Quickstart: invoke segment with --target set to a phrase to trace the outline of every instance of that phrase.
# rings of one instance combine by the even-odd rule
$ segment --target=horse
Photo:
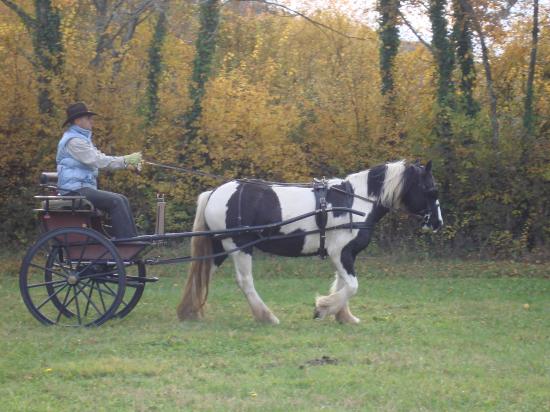
[[[313,186],[248,180],[234,180],[198,195],[193,231],[223,231],[228,229],[273,224],[261,232],[233,232],[223,237],[197,236],[191,239],[191,257],[200,259],[192,261],[177,312],[179,320],[199,319],[203,317],[210,279],[229,254],[234,262],[237,283],[248,301],[254,318],[261,322],[278,324],[279,320],[263,301],[254,286],[252,271],[252,254],[254,247],[271,254],[290,257],[309,256],[325,252],[335,268],[335,279],[327,296],[318,296],[315,300],[314,318],[322,319],[333,314],[338,322],[355,324],[361,321],[350,312],[348,300],[358,291],[358,282],[354,267],[355,258],[370,243],[375,225],[391,210],[400,210],[422,218],[423,228],[436,231],[444,224],[435,181],[432,174],[432,161],[423,166],[418,161],[411,163],[401,160],[380,165],[340,178],[329,178],[326,183],[326,232],[323,241],[319,235],[319,221],[314,214],[282,226],[275,225],[288,219],[319,210]],[[343,211],[330,209],[346,207],[362,212],[363,216]],[[323,243],[326,248],[321,251],[320,247]]]

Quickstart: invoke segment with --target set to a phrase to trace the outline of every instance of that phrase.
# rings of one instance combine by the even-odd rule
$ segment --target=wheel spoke
[[[66,309],[67,304],[67,300],[70,292],[70,288],[68,288],[63,301],[62,306],[63,309]],[[63,310],[60,308],[59,307],[59,312],[56,318],[56,319],[55,323],[58,324],[62,314],[63,314]]]
[[[56,267],[61,269],[64,271],[67,276],[67,277],[71,275],[71,272],[65,266],[65,265],[58,262],[52,262],[52,267]],[[66,275],[54,273],[57,275],[60,276],[64,276]],[[52,268],[48,268],[49,271]]]
[[[44,271],[48,271],[50,272],[66,279],[69,276],[55,271],[50,268],[48,268],[34,264],[35,263],[30,263],[30,267],[31,266]]]
[[[86,308],[85,309],[84,316],[86,316],[88,311],[89,305],[91,304],[99,315],[103,315],[102,314],[90,298],[91,297],[91,293],[90,291],[90,295],[86,295],[86,293],[84,290],[84,289],[77,285],[75,285],[81,292],[86,298],[87,300]]]
[[[114,296],[116,296],[116,294],[105,282],[104,285],[107,289],[109,289],[113,295]],[[125,305],[126,307],[127,305],[127,303],[122,299],[121,298],[121,303]]]
[[[72,271],[71,268],[70,262],[66,259],[64,259],[63,255],[61,252],[61,248],[57,246],[56,250],[51,252],[50,257],[52,258],[51,263],[51,267],[56,267],[62,270],[65,274],[70,275]]]
[[[91,298],[92,295],[94,290],[93,286],[90,285],[90,282],[86,282],[84,286],[85,287],[90,287],[90,292],[88,296],[88,302],[87,302],[84,314],[85,318],[87,316],[90,302]]]
[[[93,261],[90,261],[90,263],[78,272],[77,275],[79,276],[88,269],[88,267],[92,266],[93,265]],[[108,248],[106,251],[102,253],[99,257],[95,258],[94,261],[100,260],[103,256],[109,252]],[[84,278],[90,275],[86,275],[82,278]]]
[[[101,289],[97,283],[98,282],[92,281],[92,284],[95,284],[95,286],[97,289],[100,296],[100,298],[104,311],[106,311],[106,307],[103,296]]]
[[[78,293],[75,293],[73,297],[71,298],[70,299],[66,304],[66,306],[70,305],[75,299],[78,294],[80,294],[80,291],[76,292]]]
[[[73,288],[75,304],[76,304],[77,313],[77,317],[79,325],[83,324],[82,323],[82,322],[79,303],[78,298],[78,294],[79,294],[83,291],[79,290],[80,291],[76,292],[76,284]]]
[[[84,246],[82,247],[80,255],[78,260],[75,266],[77,269],[82,261],[84,254],[85,251],[89,245],[89,236],[87,236],[86,239]]]
[[[115,297],[116,297],[116,293],[114,292],[109,288],[108,289],[108,290],[103,289],[102,290],[99,282],[96,282],[96,288],[100,291],[110,296]],[[102,285],[106,286],[105,284]]]
[[[67,282],[64,280],[57,280],[55,281],[50,281],[42,283],[37,284],[27,285],[27,288],[32,288],[49,285],[53,285],[51,286],[58,284]]]
[[[68,284],[66,283],[58,289],[44,301],[38,306],[35,308],[38,310],[41,308],[48,302],[53,298],[67,286]]]

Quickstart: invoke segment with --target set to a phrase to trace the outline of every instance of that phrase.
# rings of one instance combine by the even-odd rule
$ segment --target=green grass
[[[12,263],[0,277],[0,383],[1,411],[93,410],[100,411],[262,410],[267,411],[311,410],[438,411],[541,411],[550,409],[550,265],[503,262],[421,261],[414,262],[377,258],[358,261],[360,292],[351,301],[352,312],[363,320],[358,326],[341,325],[332,320],[312,321],[314,294],[326,294],[333,276],[330,264],[314,258],[297,260],[261,257],[255,266],[257,290],[282,322],[277,327],[254,323],[246,302],[233,279],[231,263],[217,273],[212,285],[205,321],[179,324],[174,316],[183,281],[186,265],[155,267],[149,269],[162,280],[147,287],[139,306],[124,320],[110,321],[98,328],[68,329],[42,326],[30,316],[20,299]]]

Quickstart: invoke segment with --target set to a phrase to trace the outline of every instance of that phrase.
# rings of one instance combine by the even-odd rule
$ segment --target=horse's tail
[[[187,281],[184,288],[182,299],[177,308],[177,315],[180,320],[197,319],[201,318],[203,314],[203,309],[208,296],[208,289],[212,265],[212,258],[202,259],[192,261],[189,271]],[[205,210],[211,191],[200,193],[198,198],[196,214],[193,227],[193,231],[201,231],[208,230],[205,219]],[[212,239],[207,236],[193,236],[191,242],[191,257],[195,257],[208,256],[212,254]]]

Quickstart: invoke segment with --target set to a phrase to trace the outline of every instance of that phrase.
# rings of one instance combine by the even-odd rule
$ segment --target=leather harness
[[[321,259],[326,259],[327,251],[325,247],[326,237],[326,226],[328,221],[327,204],[327,196],[330,190],[336,189],[328,186],[328,182],[324,177],[321,179],[314,178],[313,183],[313,190],[315,197],[315,207],[316,213],[315,217],[316,223],[319,229],[319,233],[320,239],[318,253]],[[344,186],[345,190],[337,190],[346,194],[346,206],[350,208],[353,203],[353,196],[351,183],[347,181],[341,182]],[[349,213],[349,223],[350,221],[349,229],[351,233],[353,226],[352,213]]]
[[[325,259],[327,255],[327,251],[325,247],[326,233],[326,227],[328,219],[328,213],[326,212],[327,204],[328,183],[324,177],[321,179],[314,179],[313,184],[313,190],[315,197],[315,205],[316,213],[315,217],[316,223],[319,228],[320,241],[319,246],[318,253],[321,259]]]

